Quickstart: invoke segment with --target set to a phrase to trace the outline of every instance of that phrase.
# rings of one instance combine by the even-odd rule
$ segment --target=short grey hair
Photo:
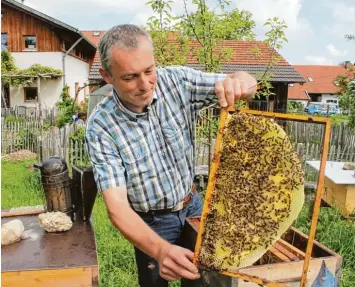
[[[98,46],[101,61],[101,65],[103,69],[110,73],[112,68],[111,55],[111,48],[115,45],[119,45],[120,48],[130,50],[134,50],[138,48],[140,42],[139,38],[143,36],[152,44],[151,36],[145,31],[139,27],[135,25],[127,24],[115,26],[108,30],[101,39]]]

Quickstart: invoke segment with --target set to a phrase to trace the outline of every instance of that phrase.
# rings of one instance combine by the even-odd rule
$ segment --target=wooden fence
[[[302,122],[288,121],[286,125],[286,132],[289,136],[293,142],[300,143],[320,143],[324,133],[324,126],[319,124]],[[332,126],[331,131],[331,139],[330,141],[331,145],[340,146],[348,146],[355,147],[355,131],[350,128],[345,126],[343,123],[338,126]]]
[[[7,154],[12,153],[17,151],[25,149],[37,153],[38,146],[39,140],[38,136],[40,135],[42,127],[40,121],[25,121],[23,122],[12,122],[6,123],[2,122],[1,127],[1,154]]]
[[[82,135],[85,127],[81,125],[67,125],[60,129],[53,129],[43,134],[41,141],[38,151],[39,160],[44,159],[50,156],[59,156],[65,159],[65,160],[69,166],[76,165],[89,165],[89,161],[88,156],[86,150],[84,139],[82,137],[78,138],[73,138],[73,135],[80,129]]]
[[[1,151],[3,155],[15,152],[21,150],[29,150],[32,152],[37,153],[39,162],[50,156],[60,156],[64,158],[68,165],[88,165],[89,162],[83,138],[76,138],[72,136],[80,129],[83,134],[84,127],[79,125],[67,125],[61,129],[57,128],[52,128],[49,130],[43,130],[40,121],[28,121],[24,122],[16,122],[2,123],[1,140]]]
[[[2,120],[6,119],[7,117],[12,116],[18,119],[24,119],[30,121],[39,121],[41,118],[51,125],[54,125],[55,121],[55,119],[59,113],[60,111],[57,107],[40,109],[36,107],[16,106],[15,107],[7,108],[1,108],[1,114]]]
[[[22,149],[26,149],[38,154],[39,160],[51,156],[57,155],[63,157],[69,165],[85,165],[89,163],[84,142],[81,137],[80,141],[71,136],[79,129],[85,129],[76,125],[68,125],[61,129],[53,128],[48,131],[44,131],[39,121],[12,122],[6,123],[2,121],[2,132],[1,142],[2,154],[8,154]],[[321,139],[324,131],[321,125],[288,121],[285,129],[291,140],[294,146],[302,157],[303,164],[308,160],[319,160],[321,156]],[[214,134],[217,128],[218,122],[209,120],[209,118],[214,117],[213,111],[207,111],[199,120],[196,130],[196,159],[197,165],[206,165],[210,162],[213,151]],[[328,159],[336,161],[355,161],[355,135],[353,131],[343,125],[332,127],[331,142],[329,149]]]

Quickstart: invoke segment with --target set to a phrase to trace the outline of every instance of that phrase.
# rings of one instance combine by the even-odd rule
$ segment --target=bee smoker
[[[75,220],[89,221],[91,216],[97,193],[97,186],[95,181],[92,167],[82,167],[73,165],[72,170],[72,200],[74,204],[75,208]]]
[[[66,163],[63,158],[56,156],[51,157],[47,158],[41,163],[34,164],[34,167],[40,170],[42,183],[45,197],[46,201],[46,208],[48,212],[57,211],[63,212],[72,217],[73,208],[72,204],[71,191],[71,181],[68,172],[68,168]]]

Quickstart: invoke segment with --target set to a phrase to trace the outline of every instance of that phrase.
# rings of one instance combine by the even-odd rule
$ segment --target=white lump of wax
[[[21,236],[24,231],[24,226],[20,219],[16,219],[10,221],[6,223],[1,226],[1,245],[8,245],[17,241],[20,240]]]
[[[66,213],[60,212],[46,212],[48,213],[43,213],[38,216],[39,222],[40,227],[41,227],[48,232],[56,232],[65,231],[69,230],[72,226],[73,224],[70,217],[65,214]]]

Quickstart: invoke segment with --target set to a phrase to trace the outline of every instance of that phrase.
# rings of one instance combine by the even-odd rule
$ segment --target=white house
[[[301,102],[305,105],[309,102],[331,103],[338,104],[337,92],[339,91],[339,86],[336,79],[339,75],[346,75],[351,72],[350,68],[352,66],[348,61],[343,65],[334,66],[318,65],[293,65],[294,69],[307,81],[303,84],[289,84],[288,89],[288,100]]]
[[[14,0],[2,0],[2,27],[1,36],[2,49],[8,50],[14,58],[16,66],[21,69],[27,68],[34,64],[39,64],[61,70],[63,75],[54,77],[50,75],[42,76],[36,81],[29,86],[21,87],[5,87],[6,106],[11,107],[21,106],[30,107],[36,107],[38,106],[50,108],[54,106],[60,99],[60,95],[63,89],[64,85],[68,85],[70,95],[74,98],[77,90],[88,82],[89,71],[95,55],[96,48],[79,30],[29,7]],[[83,102],[88,90],[83,88],[78,94],[77,99],[77,103]]]

